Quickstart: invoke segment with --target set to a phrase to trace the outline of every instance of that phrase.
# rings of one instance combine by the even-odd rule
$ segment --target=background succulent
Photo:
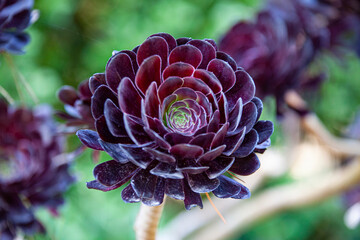
[[[17,54],[23,53],[23,48],[29,43],[30,39],[29,35],[23,31],[35,20],[36,16],[35,12],[32,11],[33,5],[33,0],[0,0],[0,52],[4,51]]]
[[[80,83],[77,90],[72,87],[67,85],[60,88],[57,94],[60,101],[65,104],[65,112],[57,112],[58,116],[66,121],[66,124],[70,129],[71,132],[71,127],[75,127],[75,129],[83,127],[94,129],[94,119],[91,112],[91,101],[92,93],[89,87],[89,80],[86,80]],[[96,76],[103,76],[100,74],[94,76],[91,78],[96,78]]]
[[[293,0],[287,1],[269,0],[263,10],[258,13],[255,21],[241,21],[236,24],[221,38],[219,48],[233,57],[238,65],[242,66],[253,78],[257,87],[256,95],[262,98],[270,95],[276,97],[278,108],[278,112],[282,113],[284,94],[289,90],[310,87],[314,90],[324,78],[324,72],[314,76],[309,75],[310,65],[321,51],[328,50],[335,52],[340,48],[350,47],[354,50],[359,38],[359,31],[355,26],[359,26],[359,15],[354,13],[356,8],[351,12],[346,4],[340,4],[344,1],[315,1]],[[337,9],[338,4],[345,5]]]
[[[33,210],[38,207],[45,207],[56,214],[56,208],[63,203],[63,194],[74,180],[69,171],[69,161],[63,153],[64,144],[63,139],[56,134],[56,125],[52,118],[52,112],[50,107],[46,106],[40,106],[32,110],[21,107],[18,108],[10,107],[4,102],[0,100],[0,217],[0,239],[13,239],[20,231],[23,234],[33,234],[37,232],[42,232],[45,230],[41,223],[35,218]]]

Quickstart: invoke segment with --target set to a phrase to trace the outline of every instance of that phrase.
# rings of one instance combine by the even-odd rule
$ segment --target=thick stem
[[[158,228],[159,221],[161,217],[163,209],[165,203],[160,204],[162,205],[152,207],[142,204],[134,226],[135,231],[137,240],[155,240],[156,238],[157,226]]]

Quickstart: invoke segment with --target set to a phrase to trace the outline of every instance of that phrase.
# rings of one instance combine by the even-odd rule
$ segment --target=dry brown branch
[[[285,100],[288,106],[292,108],[298,112],[304,114],[301,120],[302,127],[306,132],[316,136],[318,140],[333,152],[342,156],[349,156],[353,155],[360,156],[360,141],[352,139],[337,137],[330,133],[316,115],[315,113],[310,113],[308,110],[306,103],[301,97],[301,96],[294,91],[288,91],[285,96]],[[307,111],[309,113],[305,114]]]
[[[154,240],[156,239],[156,235],[158,224],[162,214],[163,208],[165,203],[160,204],[162,205],[152,207],[141,204],[140,210],[135,223],[134,227],[136,235],[136,239],[139,240]]]
[[[225,239],[235,234],[240,233],[253,224],[265,218],[290,209],[294,209],[320,202],[349,189],[360,182],[360,157],[358,159],[345,167],[333,171],[324,175],[274,188],[267,190],[252,198],[244,201],[225,215],[228,223],[225,225],[215,221],[199,231],[189,239]]]
[[[331,134],[324,126],[315,114],[308,114],[302,118],[302,125],[305,131],[310,133],[317,137],[318,140],[332,151],[337,154],[341,156],[346,156],[353,155],[360,156],[360,141],[358,140],[343,138],[337,137]]]
[[[211,205],[208,201],[204,201],[204,205],[203,209],[195,208],[191,209],[191,211],[184,211],[174,218],[171,222],[167,224],[166,228],[161,229],[158,240],[165,240],[169,239],[174,240],[179,240],[190,235],[194,232],[210,223],[214,220],[220,222],[218,223],[223,224]],[[240,176],[239,177],[246,182],[246,186],[253,192],[267,179],[272,177],[281,175],[288,170],[286,164],[285,164],[288,159],[283,157],[283,151],[272,149],[268,149],[265,155],[258,155],[262,163],[262,167],[254,174],[246,177]],[[221,213],[224,214],[225,219],[227,220],[226,212],[230,211],[239,204],[239,200],[229,199],[222,199],[213,197],[212,200]]]

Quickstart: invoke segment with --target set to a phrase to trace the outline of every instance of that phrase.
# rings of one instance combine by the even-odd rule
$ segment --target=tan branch
[[[198,208],[194,208],[189,211],[183,211],[177,216],[161,230],[158,236],[160,240],[165,240],[169,239],[174,240],[178,240],[183,239],[191,234],[215,220],[224,225],[219,217],[208,201],[204,201],[204,205],[203,209]],[[288,159],[283,157],[282,151],[273,149],[268,149],[265,155],[258,155],[262,163],[262,166],[256,173],[249,176],[239,176],[239,178],[245,181],[245,185],[253,192],[267,179],[282,175],[288,170],[286,163]],[[213,197],[212,200],[221,213],[224,214],[225,219],[227,220],[226,213],[237,206],[241,200],[228,199],[224,199]]]
[[[318,140],[332,151],[337,154],[344,156],[349,156],[353,155],[360,156],[360,141],[358,140],[337,137],[331,134],[324,126],[315,114],[309,114],[302,118],[302,125],[304,130],[316,136]]]
[[[335,170],[322,176],[285,185],[266,190],[258,195],[242,202],[225,215],[227,221],[227,225],[221,224],[217,221],[214,221],[198,232],[189,239],[225,239],[235,234],[239,234],[247,228],[257,222],[265,218],[290,209],[294,209],[320,202],[349,189],[360,182],[360,158],[345,167]]]
[[[330,133],[316,115],[315,113],[307,113],[302,117],[301,121],[303,129],[307,132],[317,137],[318,140],[333,152],[342,156],[349,156],[353,155],[360,156],[360,141],[358,140],[337,137]],[[290,91],[285,94],[285,100],[289,107],[294,109],[299,112],[307,112],[307,107],[306,103],[301,97],[301,96],[294,91]]]

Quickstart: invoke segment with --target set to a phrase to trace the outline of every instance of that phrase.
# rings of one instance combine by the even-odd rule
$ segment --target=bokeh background
[[[233,24],[242,19],[251,19],[265,2],[261,0],[156,0],[152,1],[142,0],[133,1],[129,0],[35,0],[35,9],[40,10],[40,19],[27,30],[32,38],[31,42],[26,48],[26,55],[14,56],[16,66],[39,98],[41,103],[47,103],[62,111],[63,108],[56,96],[56,91],[64,84],[75,86],[97,72],[103,72],[107,61],[113,50],[133,49],[150,35],[159,32],[166,32],[176,37],[190,37],[195,39],[211,38],[217,41]],[[72,170],[77,175],[78,181],[66,194],[66,203],[60,210],[60,216],[55,218],[45,210],[39,210],[37,214],[47,227],[48,235],[37,235],[31,239],[74,239],[78,240],[113,239],[134,239],[133,225],[140,204],[125,204],[121,199],[121,188],[107,193],[87,189],[85,182],[93,179],[92,170],[95,165],[91,157],[91,152],[88,150],[76,160]],[[337,196],[317,205],[288,212],[261,221],[240,236],[233,238],[244,240],[256,239],[263,240],[289,239],[302,240],[318,239],[339,240],[360,239],[360,228],[350,230],[345,226],[343,218],[346,209],[341,196]],[[355,53],[349,52],[338,58],[325,51],[313,64],[314,70],[325,69],[328,75],[325,82],[317,92],[311,93],[310,105],[331,132],[337,135],[341,135],[360,109],[360,62]],[[16,90],[8,67],[1,58],[0,63],[0,83],[13,97],[17,98]],[[182,202],[168,201],[159,228],[164,228],[169,221],[180,212],[185,210]],[[266,99],[265,104],[267,109],[262,118],[276,120],[274,99]],[[272,139],[273,147],[284,145],[282,129],[278,125]],[[286,174],[266,184],[264,188],[292,181],[292,177]],[[70,137],[68,147],[73,150],[80,145],[76,137]],[[101,154],[100,161],[109,160],[107,154]]]

